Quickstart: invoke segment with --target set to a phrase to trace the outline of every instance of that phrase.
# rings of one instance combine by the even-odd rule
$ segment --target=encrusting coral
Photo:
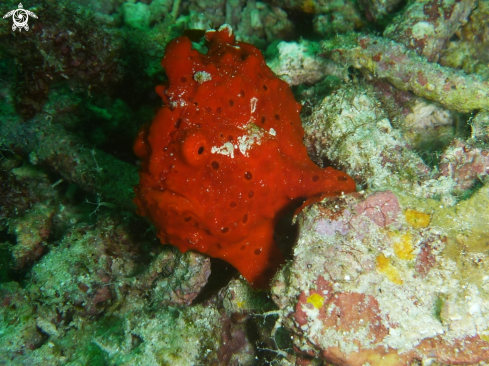
[[[249,44],[235,41],[230,25],[225,25],[216,30],[207,31],[205,38],[210,45],[206,56],[193,49],[188,37],[179,37],[169,44],[162,62],[169,79],[168,85],[156,87],[165,104],[150,125],[142,129],[134,145],[134,151],[142,160],[139,186],[135,188],[138,213],[148,217],[156,226],[160,240],[175,245],[182,251],[194,250],[225,260],[237,268],[254,287],[266,287],[272,275],[284,259],[273,238],[274,229],[281,212],[294,201],[324,194],[330,196],[355,191],[355,183],[349,176],[331,168],[321,169],[310,160],[302,140],[304,134],[299,116],[300,104],[296,102],[287,84],[276,77],[268,67],[258,49]]]

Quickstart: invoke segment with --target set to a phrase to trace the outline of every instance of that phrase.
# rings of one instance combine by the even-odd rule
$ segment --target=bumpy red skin
[[[162,63],[169,79],[167,85],[156,88],[164,103],[152,123],[141,130],[134,145],[135,154],[141,158],[140,183],[135,189],[138,213],[149,218],[155,224],[161,243],[171,243],[182,251],[193,250],[224,260],[235,266],[254,288],[266,288],[271,278],[284,259],[273,238],[274,229],[280,212],[295,200],[310,198],[317,195],[335,195],[355,191],[355,182],[347,175],[331,168],[321,169],[309,159],[303,141],[303,131],[299,114],[301,107],[295,100],[287,84],[276,77],[267,66],[260,51],[249,43],[235,42],[230,27],[221,27],[220,31],[210,31],[205,34],[210,47],[206,56],[193,49],[188,37],[178,37],[168,45]],[[256,143],[244,154],[240,151],[238,138],[249,134],[250,123],[262,133],[260,144]],[[234,144],[234,157],[213,151],[228,142]],[[205,71],[212,77],[205,82],[194,73]]]

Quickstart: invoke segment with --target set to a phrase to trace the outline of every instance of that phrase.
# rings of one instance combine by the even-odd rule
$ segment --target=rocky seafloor
[[[260,1],[231,0],[59,1],[43,0],[22,4],[38,16],[29,18],[30,30],[12,31],[12,18],[0,19],[0,38],[0,365],[486,365],[489,357],[489,1],[310,0]],[[153,87],[166,78],[159,64],[167,42],[183,33],[190,34],[226,23],[231,25],[238,39],[259,46],[273,71],[290,84],[302,110],[306,146],[313,162],[345,171],[356,180],[358,193],[329,198],[303,209],[296,217],[288,213],[275,229],[288,260],[272,280],[270,291],[256,291],[228,264],[191,251],[182,255],[176,248],[160,244],[152,227],[134,213],[132,188],[137,182],[138,161],[130,148],[140,126],[151,120],[160,103]],[[19,7],[13,0],[0,3],[1,15]]]

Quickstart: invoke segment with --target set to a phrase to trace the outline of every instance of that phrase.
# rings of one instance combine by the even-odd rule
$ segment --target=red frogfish
[[[254,288],[266,288],[279,266],[284,263],[284,257],[274,241],[274,229],[280,214],[292,203],[320,195],[338,195],[355,191],[355,183],[348,175],[329,167],[322,170],[310,160],[303,142],[303,130],[299,113],[302,107],[294,98],[289,86],[273,74],[259,50],[251,44],[236,41],[230,25],[223,25],[217,30],[209,30],[205,34],[209,52],[203,54],[193,48],[190,40],[185,35],[172,40],[167,46],[162,63],[168,77],[168,83],[155,87],[164,104],[152,122],[141,129],[134,144],[134,151],[141,160],[140,180],[135,189],[138,214],[148,217],[155,226],[161,243],[170,243],[184,252],[192,250],[225,260],[236,268]]]

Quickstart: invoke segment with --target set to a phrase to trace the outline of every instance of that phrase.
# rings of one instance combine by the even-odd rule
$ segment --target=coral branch
[[[75,183],[88,192],[100,194],[102,198],[125,209],[133,210],[132,196],[133,196],[132,186],[137,183],[137,167],[121,161],[99,150],[85,147],[80,140],[66,131],[62,126],[54,124],[42,117],[38,116],[26,123],[21,123],[17,118],[5,118],[0,125],[0,136],[4,136],[2,140],[3,145],[23,154],[29,154],[31,162],[39,163],[58,173],[69,181]]]
[[[171,13],[171,17],[174,21],[176,19],[178,14],[181,2],[181,0],[175,0],[173,3]]]
[[[326,56],[331,57],[334,61],[352,66],[376,77],[386,80],[401,90],[409,90],[420,96],[436,101],[448,108],[463,112],[467,112],[477,109],[489,110],[489,82],[476,75],[468,75],[463,72],[447,68],[428,62],[422,57],[416,55],[401,44],[377,36],[349,34],[338,36],[331,41],[322,41],[322,46]]]

